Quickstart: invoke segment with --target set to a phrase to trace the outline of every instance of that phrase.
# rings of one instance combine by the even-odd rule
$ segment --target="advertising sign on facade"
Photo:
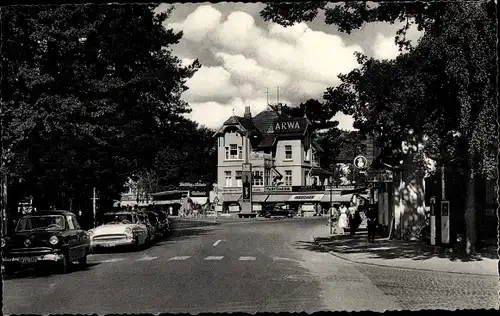
[[[308,192],[321,191],[325,191],[325,186],[316,186],[310,185],[312,186],[293,186],[292,189],[293,192]]]
[[[265,191],[272,192],[292,192],[292,187],[288,186],[267,186],[269,187],[265,187]]]
[[[361,155],[357,155],[359,156],[356,156],[353,163],[356,168],[359,169],[363,169],[367,168],[368,165],[367,158]]]
[[[306,127],[306,122],[302,119],[290,119],[288,120],[276,120],[274,124],[274,133],[292,133],[303,132]]]
[[[194,189],[196,190],[190,190],[189,192],[189,196],[192,197],[207,197],[209,196],[209,192],[204,190],[198,190]]]
[[[290,201],[319,201],[323,198],[323,194],[317,194],[315,195],[292,195],[290,199]]]

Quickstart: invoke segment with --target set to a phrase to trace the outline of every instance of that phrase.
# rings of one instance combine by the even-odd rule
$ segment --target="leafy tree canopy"
[[[190,111],[188,105],[179,97],[187,88],[184,83],[200,67],[198,60],[185,68],[169,48],[178,42],[183,35],[164,28],[163,23],[171,13],[154,14],[154,6],[142,5],[112,6],[84,5],[64,5],[60,6],[17,7],[5,8],[1,11],[3,37],[2,62],[2,123],[7,133],[2,134],[3,158],[10,161],[9,170],[25,179],[23,189],[45,202],[57,200],[61,194],[77,199],[84,204],[89,196],[89,188],[97,186],[103,200],[116,198],[128,176],[136,171],[153,167],[157,152],[185,120],[182,115]]]

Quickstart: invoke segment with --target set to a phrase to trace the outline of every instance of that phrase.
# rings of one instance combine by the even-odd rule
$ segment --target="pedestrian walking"
[[[368,241],[370,242],[374,242],[376,230],[377,225],[378,217],[377,211],[375,207],[369,207],[368,209],[367,216],[368,236]]]
[[[355,235],[356,232],[358,228],[361,223],[361,217],[358,210],[357,206],[352,201],[348,210],[349,216],[349,225],[350,235]]]
[[[339,228],[342,233],[342,235],[345,235],[345,230],[348,226],[348,211],[347,207],[343,204],[340,208],[340,214],[339,218],[338,223]]]

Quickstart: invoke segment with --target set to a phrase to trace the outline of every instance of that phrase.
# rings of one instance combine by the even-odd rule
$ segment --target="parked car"
[[[91,237],[91,243],[92,249],[126,246],[130,246],[138,248],[145,244],[148,234],[146,226],[140,222],[139,218],[136,212],[130,211],[118,211],[116,212],[108,212],[104,214],[100,225],[88,231],[88,232]]]
[[[87,256],[91,249],[89,234],[81,228],[74,213],[62,210],[51,210],[49,211],[40,211],[28,214],[19,219],[13,232],[2,241],[3,262],[6,276],[13,274],[18,270],[27,266],[34,266],[40,268],[44,268],[48,266],[56,267],[62,273],[67,273],[72,263],[76,260],[81,268],[85,267],[87,263]]]
[[[279,217],[282,218],[284,217],[291,218],[296,215],[295,214],[295,210],[288,208],[287,208],[283,205],[270,205],[265,207],[261,212],[262,216],[266,218],[275,218]]]

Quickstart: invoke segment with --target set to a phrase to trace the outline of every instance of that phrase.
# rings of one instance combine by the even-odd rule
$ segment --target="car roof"
[[[38,211],[26,214],[25,216],[35,216],[52,215],[75,215],[74,213],[64,210],[41,210],[39,211]]]
[[[138,212],[132,211],[112,211],[108,212],[105,212],[104,215],[110,215],[108,214],[115,215],[132,214],[136,214]]]

